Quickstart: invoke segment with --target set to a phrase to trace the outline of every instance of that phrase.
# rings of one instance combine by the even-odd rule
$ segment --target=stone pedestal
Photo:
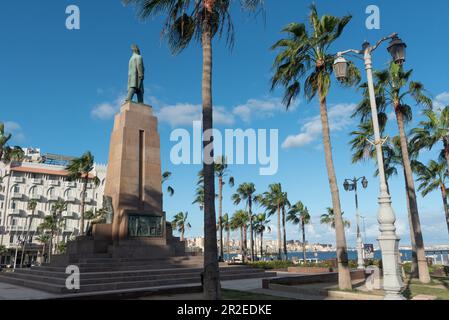
[[[137,234],[145,235],[157,238],[166,239],[165,230],[165,219],[162,206],[161,164],[160,155],[160,139],[157,128],[158,124],[157,118],[153,116],[152,108],[146,105],[130,103],[123,104],[120,113],[116,117],[110,143],[109,160],[106,180],[105,195],[111,197],[114,211],[114,216],[112,224],[112,239],[115,244],[133,237]]]

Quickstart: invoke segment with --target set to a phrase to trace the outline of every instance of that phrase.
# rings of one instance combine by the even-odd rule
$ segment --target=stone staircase
[[[202,269],[202,257],[176,257],[160,260],[137,260],[115,259],[108,257],[83,258],[76,264],[80,269],[80,290],[70,290],[66,288],[66,267],[52,264],[28,269],[18,269],[14,272],[0,273],[0,282],[5,282],[11,284],[40,290],[55,294],[69,295],[102,292],[108,292],[160,287],[170,287],[196,284],[200,286]],[[275,277],[277,273],[269,273],[260,269],[256,269],[245,266],[228,266],[221,263],[220,268],[221,281],[255,278]]]

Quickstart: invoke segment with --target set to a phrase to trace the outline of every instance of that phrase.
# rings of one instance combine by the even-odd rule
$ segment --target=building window
[[[30,190],[30,194],[31,196],[36,195],[37,195],[37,188],[36,187],[32,187]]]
[[[12,201],[11,204],[11,209],[17,209],[18,207],[18,205],[16,201]]]
[[[17,185],[16,184],[13,188],[13,192],[15,193],[19,193],[20,191],[20,187]]]

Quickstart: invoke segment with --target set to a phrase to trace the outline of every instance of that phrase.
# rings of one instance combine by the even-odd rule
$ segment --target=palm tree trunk
[[[252,200],[251,195],[248,199],[249,216],[250,228],[250,242],[251,256],[251,260],[253,261],[255,260],[254,253],[254,232],[253,227],[252,208]]]
[[[277,209],[277,214],[278,218],[277,225],[277,233],[278,251],[278,260],[280,260],[282,259],[281,248],[282,247],[281,240],[281,216],[280,207],[278,204]]]
[[[303,255],[304,263],[307,263],[307,257],[305,241],[306,240],[305,233],[305,227],[304,220],[301,220],[302,239],[303,245]]]
[[[81,205],[80,216],[81,214],[80,221],[80,235],[83,236],[85,235],[84,221],[85,205],[85,198],[87,190],[88,178],[88,174],[86,174],[86,176],[84,179],[82,192],[81,201]]]
[[[423,283],[429,283],[431,280],[426,259],[424,243],[421,228],[414,183],[413,175],[408,149],[408,143],[405,131],[403,116],[398,106],[395,106],[395,110],[400,137],[402,157],[407,183],[407,196],[409,199],[412,224],[415,238],[417,253],[418,266],[419,280]]]
[[[448,231],[449,231],[449,211],[447,197],[446,186],[444,185],[442,185],[441,188],[443,203],[445,214]]]
[[[244,240],[245,242],[244,233],[244,227],[242,227],[240,228],[241,234],[241,250],[242,258],[242,262],[245,262],[245,249]]]
[[[207,300],[217,300],[221,299],[221,294],[218,257],[216,221],[215,204],[215,190],[214,167],[213,161],[210,164],[205,162],[203,165],[204,177],[204,222],[205,242],[204,265],[204,295]],[[202,37],[203,59],[202,91],[203,111],[203,134],[209,133],[213,128],[212,77],[212,31],[210,17],[210,13],[207,11],[203,24]],[[203,141],[203,148],[206,150],[209,146],[211,151],[209,156],[213,159],[214,155],[213,148],[213,137],[210,141]]]
[[[28,239],[32,223],[34,215],[34,211],[33,211],[31,216],[30,219],[28,226],[26,235],[24,243],[22,250],[21,263],[21,268],[23,267],[23,263],[25,255],[26,247],[26,246]]]
[[[285,206],[282,206],[282,219],[283,237],[283,243],[284,257],[287,262],[288,259],[287,245],[286,230],[286,219],[285,210]]]
[[[410,276],[412,278],[418,278],[418,264],[417,253],[415,235],[413,231],[413,227],[411,210],[409,198],[407,196],[406,198],[407,208],[409,224],[412,253],[412,260]],[[405,191],[406,195],[408,191],[408,187],[405,170],[404,168]]]
[[[260,237],[260,250],[261,260],[263,257],[263,232],[261,232]]]
[[[332,198],[333,207],[335,218],[335,223],[336,237],[339,283],[339,288],[342,290],[350,290],[352,287],[347,251],[345,232],[342,216],[338,185],[333,161],[330,137],[330,131],[327,110],[327,102],[326,97],[321,94],[322,93],[321,84],[319,84],[320,100],[320,110],[323,135],[323,143],[325,154],[326,165],[327,169]]]
[[[443,138],[444,149],[444,153],[447,164],[448,171],[449,169],[449,135]]]
[[[222,223],[223,225],[222,216],[222,212],[223,192],[223,178],[221,177],[220,176],[218,180],[219,194],[219,230],[220,238],[219,242],[220,246],[220,257],[222,262],[224,258],[223,238],[223,228]]]
[[[227,229],[227,240],[226,238],[227,252],[228,256],[227,257],[229,261],[230,259],[230,229]]]

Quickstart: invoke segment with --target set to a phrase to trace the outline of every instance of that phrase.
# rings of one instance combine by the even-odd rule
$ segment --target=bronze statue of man
[[[133,53],[129,62],[128,85],[128,94],[126,102],[131,102],[135,94],[137,95],[138,103],[144,104],[144,75],[145,71],[143,59],[139,47],[133,43],[132,48]]]

